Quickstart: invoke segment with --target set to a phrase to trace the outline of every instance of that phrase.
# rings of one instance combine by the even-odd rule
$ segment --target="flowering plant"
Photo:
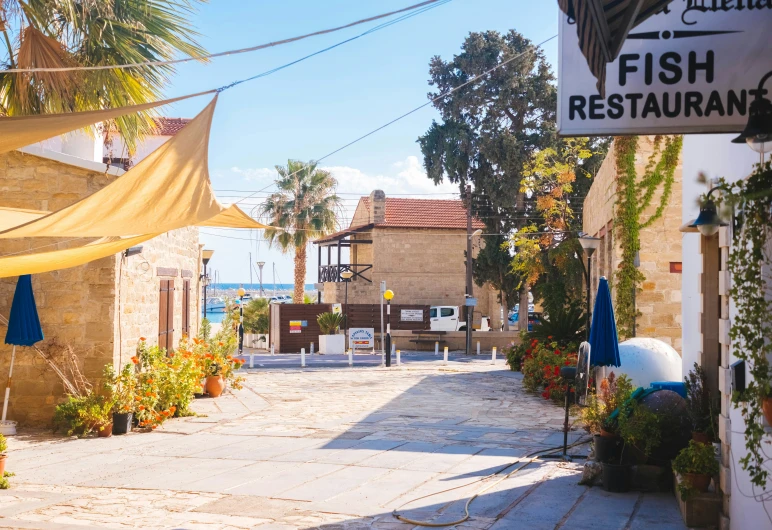
[[[105,365],[104,374],[104,389],[112,396],[113,404],[113,412],[118,413],[133,413],[135,408],[135,398],[137,383],[136,371],[135,366],[131,363],[126,363],[120,371],[116,372],[112,364]]]
[[[600,390],[598,394],[592,393],[588,396],[587,405],[582,411],[581,416],[586,430],[591,433],[600,433],[601,429],[609,431],[614,430],[608,421],[609,417],[617,408],[628,400],[633,393],[632,381],[624,373],[617,378],[612,371],[608,377],[602,380],[600,384]]]
[[[540,341],[534,338],[530,342],[524,352],[522,367],[524,388],[532,392],[540,391],[543,398],[561,402],[565,397],[565,382],[560,375],[560,369],[564,366],[575,366],[577,362],[577,354],[576,349],[572,344],[567,348],[561,348],[557,342],[553,341],[548,337],[548,341]]]

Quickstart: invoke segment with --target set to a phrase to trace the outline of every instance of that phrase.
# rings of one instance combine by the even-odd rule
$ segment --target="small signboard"
[[[422,309],[401,309],[400,321],[405,322],[423,322],[424,318]]]
[[[770,69],[772,53],[772,1],[688,1],[670,3],[631,31],[615,61],[607,64],[605,100],[599,96],[596,82],[579,47],[576,23],[563,13],[560,14],[558,131],[563,136],[740,132],[748,121],[748,108],[761,78]]]
[[[351,328],[349,331],[349,340],[350,346],[354,349],[374,349],[374,328]]]
[[[333,305],[332,303],[332,313],[335,314],[341,314],[342,312],[342,304],[338,303],[334,303]]]
[[[471,298],[471,297],[465,299],[465,306],[470,307],[476,307],[477,305],[477,298]]]
[[[302,321],[292,320],[289,323],[290,329],[290,333],[301,333],[302,331]]]

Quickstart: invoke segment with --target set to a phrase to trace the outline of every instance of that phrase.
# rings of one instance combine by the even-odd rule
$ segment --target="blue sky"
[[[224,203],[232,202],[236,193],[225,190],[258,190],[271,184],[273,167],[291,158],[306,160],[318,158],[426,101],[429,59],[436,54],[448,59],[458,52],[466,35],[472,31],[516,29],[536,43],[557,34],[557,3],[553,1],[499,0],[455,0],[446,4],[264,78],[232,88],[220,95],[210,143],[210,170],[214,187]],[[418,0],[382,0],[376,3],[353,0],[304,0],[268,1],[209,0],[192,19],[202,36],[200,40],[210,53],[251,46],[343,24],[410,5]],[[339,191],[347,200],[345,217],[349,217],[357,196],[378,187],[388,194],[450,193],[456,191],[450,184],[435,189],[423,173],[416,138],[427,130],[437,113],[430,106],[324,161],[321,165],[331,170],[339,180]],[[179,67],[166,92],[169,97],[218,87],[281,65],[362,32],[380,23],[374,23],[266,50],[217,59],[207,64],[189,63]],[[249,282],[248,253],[276,266],[281,281],[292,282],[292,258],[253,240],[260,235],[246,231],[202,229],[201,241],[216,251],[210,266],[218,270],[224,282]],[[164,112],[171,116],[193,117],[205,104],[205,97],[176,104]],[[556,67],[557,38],[544,47],[549,61]],[[315,281],[316,254],[309,262],[308,283]],[[260,201],[254,198],[243,203],[247,210]]]

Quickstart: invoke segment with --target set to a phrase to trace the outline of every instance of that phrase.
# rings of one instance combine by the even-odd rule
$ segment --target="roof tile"
[[[375,225],[379,227],[439,228],[446,229],[466,229],[467,222],[466,217],[466,210],[461,200],[412,199],[408,198],[394,198],[386,197],[385,222]],[[485,225],[478,219],[474,218],[472,223],[474,229],[482,229]],[[362,197],[360,200],[369,213],[370,197]]]

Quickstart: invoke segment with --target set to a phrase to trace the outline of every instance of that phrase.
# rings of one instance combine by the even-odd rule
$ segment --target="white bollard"
[[[314,353],[314,342],[311,342],[310,345],[310,353],[313,357]]]
[[[477,341],[476,354],[477,355],[479,356],[480,354],[480,341]]]
[[[435,351],[434,353],[436,357],[439,353],[439,342],[435,342]]]
[[[495,366],[496,360],[497,348],[494,346],[492,349],[492,364],[494,364]]]
[[[447,365],[448,361],[448,348],[446,345],[444,348],[444,352],[443,365]]]
[[[392,356],[395,355],[396,349],[396,345],[393,343],[392,342],[391,348],[391,352]]]
[[[305,367],[306,365],[305,352],[305,348],[301,348],[301,367]]]
[[[275,345],[273,344],[271,344],[271,356],[274,356],[275,354]]]
[[[250,354],[250,359],[249,366],[250,368],[254,368],[254,353]]]
[[[353,366],[353,351],[350,347],[348,350],[348,362],[349,366]]]
[[[399,366],[401,365],[401,350],[397,349],[396,352],[396,365]]]

